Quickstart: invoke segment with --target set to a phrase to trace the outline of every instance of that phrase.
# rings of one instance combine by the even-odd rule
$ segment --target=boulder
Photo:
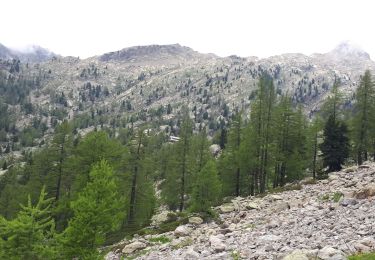
[[[274,210],[274,212],[280,212],[285,210],[290,209],[290,206],[288,202],[282,201],[280,201],[276,203],[273,208]]]
[[[281,259],[284,260],[309,260],[308,256],[306,254],[299,250],[296,250],[294,251],[283,258]]]
[[[199,253],[195,252],[193,248],[190,247],[183,255],[183,259],[190,260],[200,259],[199,258]]]
[[[210,153],[214,156],[216,156],[220,153],[221,149],[221,147],[219,145],[215,144],[214,144],[210,146],[209,149]]]
[[[199,217],[195,217],[197,216],[193,217],[190,217],[188,221],[190,224],[199,225],[203,223],[203,219]]]
[[[329,246],[327,246],[318,251],[318,255],[317,255],[319,259],[324,260],[345,260],[347,259],[343,253],[343,252],[337,249],[335,249]]]
[[[375,196],[375,184],[370,184],[355,193],[355,198],[360,199],[364,199],[370,197]]]
[[[139,241],[136,241],[130,244],[126,245],[122,251],[122,253],[127,254],[131,254],[136,251],[146,248],[148,246],[144,243]]]
[[[169,211],[162,211],[161,213],[154,215],[151,219],[151,221],[153,226],[159,226],[160,224],[169,222],[174,221],[178,218],[177,217],[176,213]]]
[[[174,234],[177,238],[178,237],[188,236],[191,232],[191,229],[185,226],[179,226],[175,229]]]
[[[234,205],[230,203],[226,203],[228,204],[224,204],[219,207],[220,212],[223,213],[229,213],[234,211],[235,209]]]
[[[254,209],[258,209],[259,211],[260,207],[257,203],[253,202],[248,202],[250,203],[247,203],[245,207],[247,207],[245,208],[249,210]]]
[[[345,198],[340,201],[340,205],[345,207],[350,205],[354,205],[358,204],[358,201],[356,199],[352,198]]]
[[[357,171],[358,167],[357,166],[354,166],[347,168],[343,170],[345,173],[349,173]]]
[[[225,250],[226,248],[226,246],[221,239],[217,236],[210,236],[209,240],[210,242],[211,248],[216,252],[221,252]]]
[[[273,194],[274,195],[270,195],[269,198],[273,201],[280,200],[284,199],[279,195]]]

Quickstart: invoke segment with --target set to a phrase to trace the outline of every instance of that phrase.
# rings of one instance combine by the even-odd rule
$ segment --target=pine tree
[[[243,125],[241,113],[237,113],[233,118],[230,128],[228,132],[228,142],[224,153],[220,159],[220,173],[221,179],[223,183],[223,193],[227,196],[239,196],[244,193],[241,189],[243,185],[241,185],[242,174],[241,173],[240,150],[242,139],[242,131]]]
[[[152,171],[153,173],[155,163],[151,160],[152,150],[149,138],[143,129],[140,129],[134,137],[130,145],[130,157],[128,170],[130,174],[129,178],[126,180],[127,186],[125,190],[127,191],[126,197],[129,198],[127,202],[128,208],[127,223],[126,221],[127,228],[133,229],[137,229],[143,226],[150,219],[154,209],[155,201],[153,183],[151,177]]]
[[[87,259],[95,259],[98,255],[97,247],[103,244],[106,238],[106,234],[119,228],[124,215],[123,204],[123,200],[117,192],[118,188],[114,176],[113,170],[105,160],[102,160],[93,166],[90,172],[90,180],[87,185],[79,194],[77,200],[71,202],[71,207],[74,213],[74,217],[70,220],[67,228],[60,237],[61,242],[64,248],[64,252],[66,258],[73,258],[75,257]]]
[[[372,112],[375,112],[375,86],[372,81],[371,74],[369,70],[367,70],[362,78],[359,86],[356,92],[356,102],[354,108],[354,121],[353,133],[354,139],[355,149],[357,156],[357,162],[360,166],[363,161],[367,160],[369,152],[372,146],[371,141],[371,133],[375,131],[374,124],[375,117]]]
[[[316,175],[318,167],[318,158],[319,144],[320,134],[322,126],[322,123],[319,117],[315,117],[314,119],[309,126],[308,131],[308,139],[307,144],[308,142],[308,150],[309,156],[311,159],[311,165],[310,165],[312,173],[314,179],[316,179]]]
[[[55,163],[57,176],[56,181],[56,185],[55,200],[58,201],[61,195],[61,188],[64,176],[68,169],[65,167],[67,159],[71,155],[71,151],[73,144],[73,139],[71,127],[67,121],[65,121],[56,128],[54,137],[52,141],[51,150],[56,161]]]
[[[191,203],[190,210],[197,212],[205,212],[209,211],[211,206],[215,205],[219,201],[221,188],[221,184],[218,177],[218,172],[214,161],[210,160],[205,165],[199,173],[196,180],[195,185],[194,183],[191,199]]]
[[[40,193],[39,199],[36,205],[32,205],[30,195],[28,198],[28,202],[26,206],[21,205],[22,209],[15,219],[9,221],[0,216],[0,252],[2,252],[4,259],[56,259],[56,245],[54,237],[54,222],[50,215],[51,199],[46,199],[45,189],[43,188]]]
[[[348,131],[345,123],[336,120],[333,114],[328,119],[325,125],[323,135],[324,140],[320,147],[322,152],[323,160],[323,166],[328,167],[328,171],[336,171],[341,170],[343,164],[347,158],[349,154],[349,140],[347,136]]]

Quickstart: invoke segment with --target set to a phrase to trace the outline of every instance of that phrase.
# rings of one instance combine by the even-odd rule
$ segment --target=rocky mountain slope
[[[317,111],[329,92],[335,80],[340,82],[340,88],[347,100],[345,106],[351,106],[354,91],[358,85],[360,77],[367,68],[375,72],[375,64],[366,52],[347,43],[343,43],[329,53],[308,56],[301,54],[284,54],[262,59],[255,57],[244,58],[235,56],[219,57],[213,54],[203,54],[178,44],[166,45],[137,46],[84,59],[69,57],[52,56],[41,49],[36,49],[35,53],[37,63],[28,63],[28,56],[22,56],[25,62],[11,61],[10,58],[16,58],[15,53],[0,45],[0,83],[4,82],[9,93],[8,110],[17,130],[21,131],[37,121],[48,129],[45,133],[52,133],[55,125],[65,119],[77,119],[77,127],[84,131],[98,127],[115,128],[119,126],[138,125],[147,122],[152,127],[172,128],[177,125],[177,116],[183,104],[189,107],[197,128],[207,126],[210,135],[229,122],[231,114],[239,110],[249,111],[251,102],[255,97],[258,79],[264,72],[272,76],[278,96],[285,94],[292,96],[294,102],[302,105],[306,114],[311,115]],[[33,143],[44,143],[44,134]],[[4,151],[9,144],[5,142],[0,144]],[[21,84],[26,84],[27,91],[21,91],[26,88]],[[13,93],[22,92],[18,97]],[[14,85],[20,90],[14,91]]]
[[[359,167],[355,166],[330,174],[328,179],[314,182],[310,179],[305,179],[298,184],[290,185],[288,191],[270,194],[263,197],[234,198],[231,202],[216,208],[219,213],[219,221],[204,223],[200,217],[189,217],[189,223],[178,227],[173,231],[164,234],[139,236],[129,241],[125,240],[114,246],[112,251],[107,254],[106,259],[110,260],[118,259],[122,256],[134,257],[138,259],[263,259],[306,260],[313,259],[334,260],[347,259],[347,256],[360,252],[375,251],[375,163],[367,163]]]

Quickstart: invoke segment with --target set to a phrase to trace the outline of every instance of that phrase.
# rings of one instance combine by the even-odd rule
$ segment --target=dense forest
[[[153,214],[159,205],[167,205],[169,209],[182,214],[197,212],[206,218],[216,218],[212,206],[218,205],[228,197],[251,196],[264,193],[273,189],[282,189],[285,185],[309,176],[316,178],[324,178],[328,172],[340,170],[343,165],[353,163],[361,164],[371,158],[375,159],[375,88],[370,72],[366,70],[355,93],[355,102],[348,109],[340,92],[340,82],[336,81],[329,96],[319,112],[310,120],[303,112],[303,108],[289,95],[277,95],[272,77],[264,75],[259,79],[250,114],[240,111],[233,111],[230,126],[218,129],[213,137],[209,137],[204,126],[197,129],[192,118],[193,111],[187,105],[179,112],[176,133],[179,138],[172,142],[165,132],[154,129],[146,124],[136,127],[132,124],[116,129],[96,129],[84,136],[77,134],[77,121],[63,121],[56,126],[52,140],[33,152],[25,152],[20,163],[4,161],[2,167],[8,170],[0,179],[0,259],[94,259],[103,257],[98,248],[138,232],[148,225]],[[11,124],[7,116],[0,116],[0,128],[9,131]],[[209,148],[214,143],[222,149],[217,153],[212,153]],[[7,110],[6,105],[0,102],[0,114]]]

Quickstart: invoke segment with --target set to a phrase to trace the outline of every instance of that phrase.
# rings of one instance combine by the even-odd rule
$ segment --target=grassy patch
[[[333,201],[335,202],[339,202],[341,198],[343,195],[341,192],[335,192],[333,195]]]
[[[149,239],[148,238],[149,242],[156,243],[162,243],[162,244],[166,243],[171,242],[171,239],[165,236],[157,236],[159,237],[154,237]]]
[[[317,180],[312,178],[310,179],[304,180],[303,183],[305,185],[310,185],[317,184]]]
[[[322,201],[326,202],[330,201],[339,202],[341,198],[344,195],[340,192],[336,192],[332,194],[327,193],[323,195],[318,197],[319,200]]]
[[[240,260],[241,259],[240,255],[238,251],[233,250],[231,253],[231,256],[233,260]]]
[[[349,256],[348,260],[374,260],[375,258],[375,253],[364,253],[366,254],[361,254],[350,256]]]
[[[150,253],[150,249],[145,249],[143,250],[142,250],[136,253],[131,256],[124,256],[120,259],[128,260],[132,260],[137,258],[148,253],[149,251]]]
[[[286,185],[282,187],[278,187],[271,190],[269,193],[278,193],[286,191],[299,190],[301,190],[303,188],[301,184],[288,184],[290,185]]]
[[[191,238],[187,238],[185,239],[178,244],[171,247],[174,249],[179,249],[184,247],[189,246],[193,244],[193,240]]]

